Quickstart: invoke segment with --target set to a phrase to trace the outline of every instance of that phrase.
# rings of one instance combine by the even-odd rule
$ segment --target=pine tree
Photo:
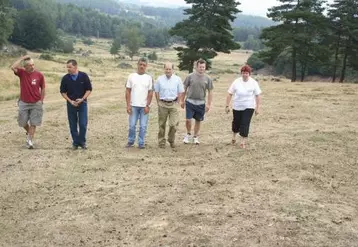
[[[340,77],[341,84],[345,79],[346,70],[349,65],[356,69],[358,69],[357,55],[358,51],[358,0],[335,0],[333,4],[331,4],[328,13],[328,15],[331,21],[331,33],[332,43],[331,47],[335,50],[333,73],[333,83],[336,79],[337,75],[338,65],[341,59],[342,61]]]
[[[200,58],[202,58],[208,61],[216,56],[218,52],[230,53],[230,50],[235,49],[239,49],[240,45],[233,41],[231,22],[237,17],[235,15],[240,12],[237,7],[240,3],[233,0],[186,0],[187,3],[192,5],[192,7],[184,11],[189,18],[176,24],[169,32],[172,36],[178,36],[184,39],[187,47],[180,47],[176,48],[180,62],[179,67],[180,70],[187,70],[192,73],[194,62]]]
[[[11,34],[13,30],[14,24],[13,18],[14,10],[15,9],[10,8],[9,1],[7,0],[0,0],[0,50],[5,43],[6,43],[8,38]]]
[[[319,61],[326,60],[325,53],[320,47],[325,27],[325,19],[322,13],[324,9],[322,6],[325,1],[323,0],[278,0],[283,4],[269,9],[268,17],[277,22],[280,22],[281,24],[264,29],[261,36],[267,49],[266,51],[261,52],[260,56],[264,58],[264,60],[270,64],[273,64],[277,58],[281,55],[281,53],[289,51],[291,55],[291,81],[293,82],[297,80],[297,69],[298,65],[301,65],[301,80],[303,80],[308,66],[310,64]]]

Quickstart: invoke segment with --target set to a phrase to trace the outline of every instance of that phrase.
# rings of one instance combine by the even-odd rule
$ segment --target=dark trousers
[[[73,146],[84,146],[86,143],[86,135],[88,119],[87,102],[83,102],[77,107],[74,106],[69,103],[67,103],[67,109],[69,125],[72,138],[73,142]]]
[[[254,111],[254,109],[246,109],[242,111],[233,110],[233,115],[232,130],[234,133],[238,133],[243,137],[248,137],[250,124]]]

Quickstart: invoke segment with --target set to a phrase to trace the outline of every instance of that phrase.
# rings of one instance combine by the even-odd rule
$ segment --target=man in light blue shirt
[[[173,64],[167,62],[164,66],[165,74],[159,77],[154,87],[155,89],[155,93],[158,105],[158,120],[159,126],[158,139],[158,143],[160,148],[165,148],[166,142],[165,135],[165,131],[168,117],[169,119],[168,125],[169,125],[168,139],[167,139],[170,144],[171,148],[175,148],[175,134],[177,130],[179,123],[179,113],[178,109],[180,105],[183,101],[184,93],[184,89],[183,84],[181,78],[173,74]]]

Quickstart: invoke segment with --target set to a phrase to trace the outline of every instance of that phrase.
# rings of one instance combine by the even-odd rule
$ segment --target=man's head
[[[250,66],[246,65],[242,67],[241,70],[241,74],[244,80],[247,81],[250,75],[252,70]]]
[[[145,74],[148,63],[148,62],[147,58],[143,57],[138,60],[137,69],[137,73],[141,75],[141,74]]]
[[[199,59],[196,63],[196,69],[199,74],[204,74],[206,69],[206,61],[202,59]]]
[[[25,71],[29,72],[33,72],[35,68],[34,63],[34,61],[30,58],[26,58],[28,59],[25,59],[23,63],[24,63],[24,67]]]
[[[68,60],[66,64],[67,64],[67,69],[69,74],[77,74],[78,72],[77,61],[73,59],[69,59],[71,60]]]
[[[165,75],[169,78],[172,76],[174,67],[172,63],[167,62],[167,63],[164,64],[164,69]]]

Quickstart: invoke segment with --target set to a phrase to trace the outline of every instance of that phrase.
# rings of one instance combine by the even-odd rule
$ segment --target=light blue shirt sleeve
[[[176,77],[178,78],[178,93],[184,93],[185,89],[184,91],[184,86],[182,81],[180,77]]]
[[[154,86],[154,91],[157,93],[159,93],[160,89],[160,78],[159,76]]]

